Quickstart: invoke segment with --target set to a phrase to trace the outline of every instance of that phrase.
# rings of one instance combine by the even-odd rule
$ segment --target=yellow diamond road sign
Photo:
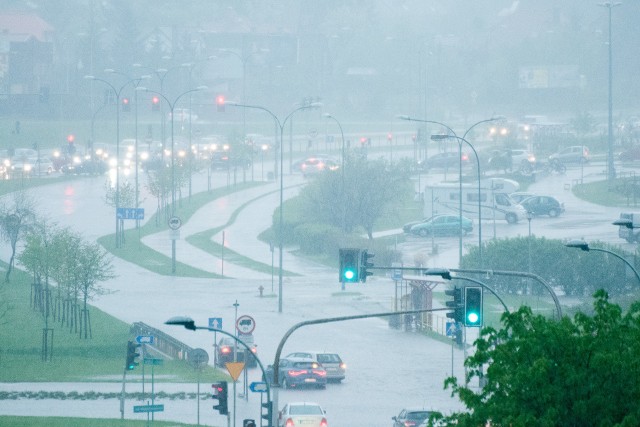
[[[244,369],[245,363],[241,362],[227,362],[225,365],[230,375],[235,382],[238,378],[243,369]]]

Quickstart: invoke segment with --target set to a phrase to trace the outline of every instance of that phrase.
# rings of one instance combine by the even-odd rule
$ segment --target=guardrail
[[[131,334],[136,335],[150,335],[154,337],[154,341],[152,346],[161,352],[174,359],[183,360],[187,360],[189,352],[193,349],[186,344],[165,333],[142,322],[134,322],[130,329]]]

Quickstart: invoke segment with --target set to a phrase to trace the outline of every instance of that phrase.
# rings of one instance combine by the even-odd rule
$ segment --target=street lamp
[[[608,176],[609,180],[615,179],[616,175],[613,157],[613,96],[612,92],[613,76],[612,40],[612,9],[617,6],[621,5],[621,3],[609,1],[598,5],[608,9],[608,150],[607,154]]]
[[[180,99],[184,96],[198,91],[206,90],[207,86],[200,86],[197,88],[188,90],[180,94],[171,102],[165,95],[160,92],[150,90],[144,87],[137,87],[136,90],[138,90],[156,94],[163,98],[170,107],[171,121],[171,193],[172,197],[171,210],[171,217],[175,216],[176,195],[175,172],[175,152],[174,129],[175,116],[174,111],[175,107]],[[175,274],[176,270],[176,239],[172,237],[172,273]]]
[[[278,282],[279,286],[278,305],[278,312],[281,313],[283,302],[282,298],[283,272],[283,194],[284,190],[283,183],[283,153],[284,149],[283,144],[283,135],[284,127],[289,119],[298,111],[317,108],[321,105],[314,103],[300,106],[291,111],[282,121],[271,111],[265,107],[254,105],[243,104],[232,102],[225,102],[230,106],[262,110],[267,113],[273,118],[275,123],[279,130],[280,169],[279,204],[279,219],[278,234],[279,256],[279,263]]]
[[[449,138],[453,138],[457,140],[459,145],[459,231],[459,263],[461,263],[462,257],[462,240],[463,236],[462,217],[462,144],[464,142],[470,146],[476,158],[478,182],[478,240],[480,265],[482,265],[482,257],[483,253],[482,242],[482,212],[481,197],[481,174],[479,158],[475,149],[471,143],[465,139],[467,134],[475,127],[481,124],[505,119],[503,116],[498,116],[476,122],[466,130],[462,137],[458,137],[455,131],[450,127],[443,123],[431,120],[426,120],[414,118],[406,115],[400,115],[396,118],[407,121],[436,124],[442,126],[447,129],[449,134],[442,136],[442,139]]]
[[[623,261],[633,272],[635,276],[640,283],[640,276],[638,272],[628,260],[616,253],[606,249],[590,247],[586,241],[579,239],[574,239],[576,240],[571,240],[565,244],[566,247],[573,248],[578,248],[584,251],[597,251],[606,253],[610,254],[619,259]]]
[[[345,152],[345,141],[343,129],[339,121],[335,117],[328,113],[324,113],[323,117],[331,119],[335,121],[339,128],[341,135],[341,175],[342,193],[344,196],[345,182],[344,184]],[[344,200],[341,201],[342,211],[342,226],[343,232],[345,229],[345,221],[346,209],[345,205]],[[344,289],[344,282],[343,287]]]
[[[116,164],[115,201],[116,213],[115,217],[116,222],[115,231],[115,247],[120,248],[122,239],[121,221],[118,217],[117,213],[120,206],[120,189],[119,185],[120,163],[120,107],[120,96],[125,87],[131,83],[135,82],[136,90],[141,79],[139,78],[129,80],[118,88],[106,80],[91,75],[87,75],[83,77],[88,80],[97,81],[104,83],[113,91],[116,97]]]

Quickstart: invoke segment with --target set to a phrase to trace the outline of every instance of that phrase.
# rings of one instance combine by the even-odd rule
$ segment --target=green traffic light
[[[467,314],[467,319],[469,324],[474,324],[478,322],[479,318],[478,314],[474,312]]]
[[[354,278],[355,274],[353,270],[345,270],[344,274],[344,278],[348,280],[352,280]]]

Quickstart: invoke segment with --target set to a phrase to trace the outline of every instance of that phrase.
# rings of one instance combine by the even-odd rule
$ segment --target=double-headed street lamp
[[[607,253],[612,255],[623,261],[633,272],[635,276],[640,283],[640,276],[638,272],[628,260],[612,251],[600,248],[596,248],[590,247],[586,241],[579,239],[574,239],[576,240],[571,240],[565,244],[566,247],[573,248],[578,248],[584,251],[597,251]]]
[[[171,206],[171,217],[175,216],[176,196],[175,169],[175,155],[174,126],[175,118],[174,109],[180,99],[184,96],[191,93],[208,89],[206,86],[200,86],[197,88],[188,90],[182,93],[175,98],[172,103],[163,93],[151,90],[144,87],[137,87],[136,90],[138,90],[156,94],[166,101],[170,108],[171,120],[171,195],[172,199]],[[176,239],[172,237],[172,273],[176,273]]]
[[[236,107],[248,108],[261,110],[269,114],[274,120],[279,130],[280,169],[279,180],[280,178],[279,195],[279,216],[278,235],[279,257],[279,262],[278,283],[279,287],[278,304],[278,312],[281,313],[283,304],[283,248],[283,194],[284,190],[283,183],[283,154],[284,150],[283,143],[283,137],[284,127],[289,119],[298,111],[310,109],[319,107],[319,104],[312,104],[300,106],[292,111],[281,121],[273,112],[266,108],[261,106],[244,104],[226,101],[225,104]]]
[[[121,221],[118,217],[117,213],[120,206],[120,188],[119,184],[120,164],[120,96],[125,87],[134,82],[137,90],[141,78],[130,79],[118,88],[106,80],[91,75],[87,75],[83,77],[88,80],[98,81],[109,86],[116,96],[116,157],[115,196],[115,202],[116,212],[115,219],[116,223],[115,230],[115,247],[117,248],[121,247],[122,239]]]
[[[466,130],[463,136],[459,137],[451,127],[441,122],[414,118],[406,115],[400,115],[396,117],[402,120],[434,124],[442,126],[449,132],[440,139],[453,138],[458,141],[459,149],[459,227],[459,263],[461,263],[462,257],[462,247],[463,236],[462,213],[462,144],[463,142],[469,145],[474,153],[477,165],[478,187],[478,241],[480,265],[482,265],[482,220],[481,189],[481,174],[479,157],[475,149],[471,143],[465,138],[473,128],[481,124],[504,119],[502,116],[494,117],[476,122]]]

